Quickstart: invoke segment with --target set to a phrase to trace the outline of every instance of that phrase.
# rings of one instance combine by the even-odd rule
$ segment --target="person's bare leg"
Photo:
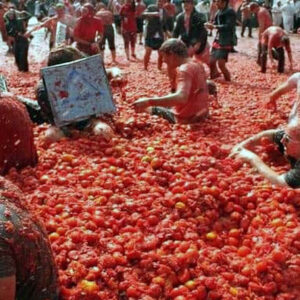
[[[224,77],[226,81],[231,81],[231,78],[230,73],[226,66],[226,61],[224,59],[220,59],[219,61],[218,59],[218,66],[221,71],[222,72]]]
[[[136,38],[136,34],[133,34],[135,35],[131,37],[131,56],[135,58],[136,58],[135,50]]]
[[[162,69],[163,59],[162,55],[159,51],[158,54],[158,70],[161,70]]]
[[[149,63],[152,50],[151,48],[147,47],[145,47],[144,63],[144,69],[146,70],[148,69],[148,65]]]
[[[218,77],[219,77],[220,74],[219,73],[217,67],[216,61],[215,59],[211,57],[209,62],[210,74],[210,79],[214,79]]]
[[[128,61],[130,60],[129,49],[129,47],[128,47],[126,48],[125,49],[126,57]]]
[[[112,62],[115,63],[116,63],[116,51],[115,50],[111,50]]]

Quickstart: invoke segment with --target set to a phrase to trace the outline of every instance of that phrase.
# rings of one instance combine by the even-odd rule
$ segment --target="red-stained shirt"
[[[137,3],[136,6],[136,12],[135,14],[137,18],[141,17],[141,16],[145,10],[146,9],[146,5],[142,3]]]
[[[261,43],[271,48],[277,48],[282,47],[284,46],[281,39],[282,39],[282,37],[286,35],[287,37],[287,33],[281,28],[276,26],[271,26],[264,31],[261,37]],[[291,52],[291,49],[289,45],[285,48],[287,52]]]
[[[194,60],[190,60],[176,69],[176,78],[177,90],[181,90],[189,96],[186,103],[175,106],[173,110],[174,113],[178,119],[188,120],[198,115],[202,115],[208,112],[209,101],[205,70],[202,64]]]
[[[77,22],[74,29],[74,37],[77,37],[88,42],[93,42],[95,39],[97,30],[100,35],[103,34],[104,30],[103,24],[101,20],[99,18],[93,17],[81,17]]]
[[[166,3],[163,7],[165,10],[168,17],[174,17],[176,13],[176,6],[172,3]]]
[[[262,33],[269,27],[272,26],[272,20],[271,16],[269,12],[266,8],[262,7],[260,7],[258,13],[257,12],[257,17],[259,25],[259,38],[260,38]]]
[[[121,28],[122,26],[122,31],[129,32],[135,32],[137,31],[136,20],[136,14],[135,10],[133,10],[130,4],[126,4],[122,6],[120,12],[120,16],[122,17]]]

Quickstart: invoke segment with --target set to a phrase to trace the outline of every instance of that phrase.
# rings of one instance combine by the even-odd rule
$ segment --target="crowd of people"
[[[0,3],[0,28],[3,40],[14,55],[18,71],[25,72],[29,71],[28,53],[30,41],[35,31],[45,28],[50,36],[48,66],[53,66],[73,61],[97,54],[103,56],[107,40],[113,63],[117,65],[118,59],[115,42],[116,33],[123,37],[125,55],[128,61],[137,60],[136,43],[145,44],[143,67],[147,72],[152,51],[158,51],[158,70],[166,63],[171,89],[171,93],[158,97],[151,96],[140,98],[132,104],[137,112],[148,112],[162,117],[171,123],[191,124],[201,122],[209,115],[210,94],[216,95],[216,85],[211,81],[223,75],[226,82],[232,81],[230,71],[226,65],[230,54],[235,51],[237,40],[236,25],[242,25],[241,38],[248,27],[248,37],[252,38],[253,19],[255,15],[258,23],[258,54],[257,61],[263,74],[267,71],[267,59],[275,67],[274,60],[278,60],[278,73],[284,73],[286,50],[291,71],[293,68],[292,50],[289,33],[299,28],[299,0],[293,4],[289,1],[281,5],[280,0],[272,7],[248,0],[244,0],[240,7],[241,21],[230,0],[203,1],[195,5],[194,0],[183,0],[181,7],[168,0],[158,0],[154,3],[144,3],[140,0],[112,0],[106,2],[78,0],[73,3],[67,1],[56,3],[39,1],[8,3]],[[0,178],[0,222],[7,222],[7,216],[2,212],[9,210],[14,217],[16,230],[12,232],[5,230],[0,231],[0,299],[10,300],[28,295],[27,299],[58,299],[57,274],[43,228],[20,203],[2,195],[2,191],[8,189],[20,193]],[[38,105],[34,113],[28,108],[28,103],[8,92],[0,92],[0,123],[1,129],[0,140],[6,151],[0,151],[0,174],[5,175],[11,167],[21,168],[27,165],[34,165],[39,161],[33,139],[32,122],[45,123],[52,125],[46,133],[47,140],[55,141],[64,136],[70,136],[73,129],[90,131],[96,134],[103,131],[97,129],[108,126],[94,116],[85,120],[71,123],[59,129],[55,124],[45,84],[41,79],[36,91]],[[275,184],[296,188],[300,187],[300,124],[298,109],[300,99],[296,99],[288,123],[284,130],[278,129],[264,131],[236,145],[231,152],[231,157],[237,157],[250,163],[265,177]],[[252,149],[263,137],[274,142],[291,163],[291,170],[283,174],[278,174],[265,164]],[[267,106],[276,109],[276,101],[282,95],[296,88],[300,89],[300,73],[296,73],[271,93]],[[26,235],[21,238],[22,222],[15,221],[22,218],[30,230],[35,232],[35,241],[44,252],[34,253],[32,242],[25,241]],[[116,68],[106,69],[109,79],[123,81],[121,71]],[[59,24],[65,25],[66,30],[62,45],[58,45]],[[28,22],[34,14],[40,23],[28,30]],[[23,253],[32,253],[27,264],[21,268]],[[34,275],[28,279],[25,271],[20,273],[19,268],[27,271],[26,267],[34,268]],[[11,239],[16,243],[28,246],[28,249],[12,248]],[[208,41],[209,35],[214,35],[211,46]],[[18,126],[7,119],[18,120]],[[282,22],[278,16],[282,12]],[[209,70],[208,77],[205,68]],[[14,253],[21,253],[18,257]]]

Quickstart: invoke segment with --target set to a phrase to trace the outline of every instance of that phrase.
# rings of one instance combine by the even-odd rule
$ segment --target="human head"
[[[13,20],[16,19],[16,13],[15,9],[10,8],[7,12],[6,15],[9,20]]]
[[[179,61],[188,57],[187,47],[186,46],[182,41],[174,38],[173,38],[166,40],[162,45],[159,50],[163,57],[163,59],[169,67],[176,67],[179,65]]]
[[[105,4],[101,2],[97,5],[97,7],[98,11],[102,10],[106,10],[107,8]]]
[[[162,0],[157,0],[157,4],[158,8],[162,8],[164,3],[164,1]]]
[[[258,12],[259,8],[259,4],[255,2],[251,2],[253,3],[250,3],[249,7],[251,12],[256,13]]]
[[[292,157],[296,159],[300,159],[300,122],[299,118],[296,116],[291,119],[286,127],[284,136],[283,137],[281,141],[283,143],[285,150],[285,154]]]
[[[95,10],[94,6],[90,3],[85,3],[82,8],[82,17],[93,17],[95,12]]]
[[[216,4],[217,8],[221,10],[228,6],[228,4],[229,0],[216,0]]]
[[[184,11],[186,14],[190,14],[193,10],[194,8],[194,4],[193,0],[183,0],[182,2],[182,6]]]
[[[68,62],[74,61],[85,57],[84,54],[75,48],[70,46],[62,46],[55,48],[50,51],[48,59],[48,66],[51,66]]]
[[[59,3],[55,5],[55,10],[58,17],[60,17],[64,15],[65,13],[65,8],[64,4],[60,3]]]

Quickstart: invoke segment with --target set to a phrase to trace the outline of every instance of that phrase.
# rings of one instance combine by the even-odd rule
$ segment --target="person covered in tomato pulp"
[[[278,65],[277,69],[278,73],[283,73],[285,65],[285,59],[284,48],[288,55],[289,60],[290,64],[290,70],[293,71],[293,64],[292,53],[290,45],[290,40],[288,35],[286,31],[284,31],[281,27],[275,26],[271,26],[264,31],[261,37],[261,45],[262,49],[261,54],[262,55],[260,60],[261,62],[261,72],[265,73],[267,66],[267,57],[269,57],[272,67],[275,67],[274,59],[278,61]]]
[[[100,52],[99,44],[98,44],[100,40],[103,36],[104,31],[104,27],[102,22],[100,18],[95,17],[95,11],[94,6],[90,3],[85,3],[82,9],[82,16],[78,20],[74,28],[73,35],[75,40],[77,44],[76,46],[79,50],[88,55],[92,55],[96,54]],[[98,37],[97,35],[98,32]]]
[[[254,2],[251,2],[249,6],[250,10],[250,12],[256,14],[259,27],[258,30],[258,49],[257,64],[261,66],[261,54],[262,50],[261,41],[261,37],[264,31],[268,28],[273,25],[273,23],[271,15],[267,8],[263,7],[260,7],[258,3]]]
[[[237,157],[249,163],[256,168],[258,172],[270,181],[271,183],[283,186],[288,186],[294,188],[300,188],[300,117],[299,113],[300,87],[300,73],[296,73],[288,79],[289,80],[275,90],[271,98],[275,99],[281,95],[289,91],[297,86],[298,88],[298,98],[291,111],[288,124],[284,129],[273,129],[264,131],[259,133],[254,136],[247,139],[234,147],[231,153],[231,157]],[[255,145],[259,144],[262,138],[265,138],[270,141],[275,143],[278,147],[278,149],[287,159],[291,166],[291,169],[287,172],[283,174],[279,174],[272,169],[262,161],[260,157],[251,150]]]
[[[146,111],[150,112],[152,114],[158,115],[166,119],[171,123],[194,123],[200,121],[208,115],[209,97],[205,71],[203,65],[199,62],[188,57],[187,48],[183,42],[177,39],[173,38],[164,42],[160,48],[160,52],[164,61],[168,66],[168,71],[175,74],[175,92],[164,96],[159,97],[141,98],[133,103],[135,110],[139,112]]]
[[[136,59],[135,48],[137,31],[136,16],[136,9],[134,0],[126,0],[124,6],[123,4],[120,11],[121,23],[121,30],[123,38],[125,51],[127,60],[129,61],[130,59],[130,55],[129,46],[130,44],[131,56]]]
[[[46,232],[41,225],[35,216],[31,214],[24,204],[24,200],[19,189],[11,183],[0,176],[0,300],[59,300],[59,295],[58,274],[51,251]]]

